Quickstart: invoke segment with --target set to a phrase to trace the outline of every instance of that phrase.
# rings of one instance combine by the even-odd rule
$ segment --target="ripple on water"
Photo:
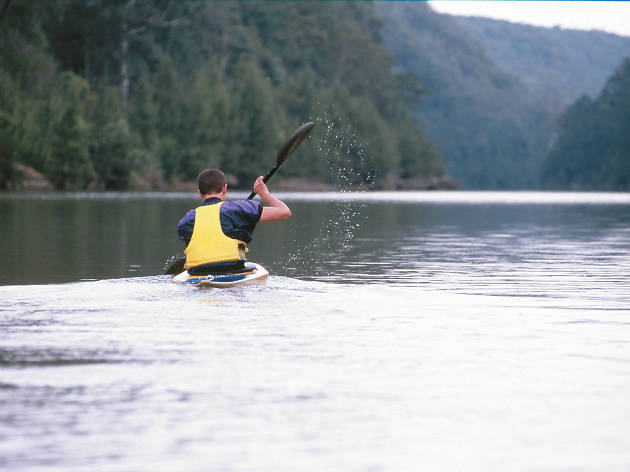
[[[419,208],[405,202],[406,208],[368,206],[342,222],[360,222],[351,239],[336,226],[322,228],[324,240],[298,254],[292,264],[277,264],[265,284],[222,290],[204,290],[172,284],[166,276],[127,278],[56,285],[0,287],[0,456],[4,470],[162,470],[204,471],[331,470],[626,470],[630,464],[628,391],[630,387],[630,260],[623,211],[584,210],[575,206],[546,214],[547,207],[529,208]],[[368,221],[380,222],[364,233]]]

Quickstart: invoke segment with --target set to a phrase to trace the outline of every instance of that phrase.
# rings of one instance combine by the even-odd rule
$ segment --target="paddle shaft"
[[[267,183],[276,172],[279,169],[280,165],[275,165],[263,178],[263,183]],[[252,191],[248,197],[246,198],[248,199],[252,199],[257,195],[257,191]]]

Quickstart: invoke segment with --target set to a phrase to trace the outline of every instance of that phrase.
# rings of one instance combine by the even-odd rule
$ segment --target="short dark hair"
[[[200,193],[203,195],[215,193],[220,193],[226,183],[226,179],[224,174],[221,170],[213,168],[214,169],[206,169],[200,173],[197,180]]]

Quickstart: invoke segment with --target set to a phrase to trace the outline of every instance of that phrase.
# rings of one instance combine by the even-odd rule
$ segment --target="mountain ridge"
[[[399,3],[377,4],[377,11],[384,25],[385,41],[403,67],[417,76],[428,91],[414,113],[429,138],[437,142],[449,168],[449,174],[460,181],[463,188],[482,189],[531,189],[540,187],[540,173],[544,160],[556,137],[557,121],[564,110],[581,93],[597,94],[624,56],[626,45],[630,55],[630,39],[606,33],[547,28],[476,17],[463,17],[438,13],[426,5]],[[581,50],[573,61],[569,61],[577,48]],[[558,66],[564,61],[572,65],[564,68]],[[572,84],[572,89],[567,92],[567,83]]]

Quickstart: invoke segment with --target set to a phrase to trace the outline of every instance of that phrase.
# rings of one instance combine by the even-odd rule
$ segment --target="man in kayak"
[[[287,220],[291,215],[291,211],[285,203],[271,195],[261,176],[256,179],[253,187],[267,207],[255,200],[240,200],[225,202],[227,185],[224,173],[218,169],[206,169],[198,175],[198,193],[203,201],[203,205],[188,212],[177,225],[179,239],[187,243],[185,267],[191,275],[200,275],[236,272],[243,268],[246,261],[246,244],[251,241],[254,228],[258,222],[265,222]]]

